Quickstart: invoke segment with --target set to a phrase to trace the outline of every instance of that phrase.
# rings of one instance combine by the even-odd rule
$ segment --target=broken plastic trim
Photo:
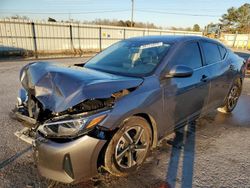
[[[49,119],[65,115],[72,115],[82,113],[90,113],[94,112],[94,113],[100,110],[103,110],[114,107],[116,101],[125,96],[136,89],[137,88],[130,88],[128,89],[124,89],[118,92],[111,94],[113,95],[109,98],[99,99],[89,99],[82,102],[62,112],[58,113],[52,112],[49,110],[43,110],[42,105],[34,96],[30,95],[26,101],[16,107],[17,116],[23,116],[19,119],[27,120],[29,123],[29,119],[32,120],[32,124],[36,124],[34,123],[38,122],[42,123]]]
[[[33,136],[30,134],[31,130],[32,129],[30,129],[26,127],[25,128],[21,129],[23,130],[17,131],[13,134],[23,141],[31,145],[32,145],[32,144],[34,140],[34,134]]]
[[[59,116],[68,114],[71,115],[82,113],[89,113],[100,110],[105,110],[105,108],[112,108],[114,104],[115,100],[113,97],[109,97],[111,98],[103,99],[92,99],[86,100],[70,108],[65,111],[58,113],[53,114]]]

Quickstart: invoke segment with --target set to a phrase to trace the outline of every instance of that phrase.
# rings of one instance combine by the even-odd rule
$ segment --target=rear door
[[[231,68],[232,70],[231,64],[227,57],[228,55],[227,51],[224,47],[219,44],[208,41],[202,41],[202,51],[204,55],[205,66],[209,76],[209,79],[211,83],[208,102],[208,107],[211,108],[217,107],[223,104],[225,98],[229,89],[233,74]]]
[[[209,89],[207,79],[208,76],[203,66],[200,46],[198,42],[193,41],[184,44],[177,50],[167,66],[166,74],[174,65],[184,65],[188,66],[193,69],[193,75],[189,77],[180,77],[168,78],[164,79],[161,83],[164,93],[164,110],[166,123],[171,129],[176,128],[175,126],[185,122],[195,116],[199,115],[203,107],[205,107]]]

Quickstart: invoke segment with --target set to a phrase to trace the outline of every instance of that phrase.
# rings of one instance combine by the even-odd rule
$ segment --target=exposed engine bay
[[[94,111],[103,110],[105,109],[112,108],[116,100],[130,93],[133,89],[126,89],[113,94],[110,98],[104,99],[89,99],[82,102],[64,111],[57,113],[51,111],[47,109],[44,110],[41,103],[33,96],[31,95],[27,95],[24,102],[19,96],[18,98],[18,102],[15,109],[12,111],[17,115],[17,119],[18,119],[22,121],[23,120],[25,125],[29,127],[38,123],[42,123],[49,119],[53,119],[53,118],[67,115],[71,115],[85,113],[90,113]],[[19,117],[24,116],[26,117],[21,118]]]

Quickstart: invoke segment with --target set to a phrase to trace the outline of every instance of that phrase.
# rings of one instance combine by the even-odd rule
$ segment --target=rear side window
[[[203,49],[205,57],[206,64],[210,64],[215,63],[219,61],[221,61],[221,57],[219,49],[217,44],[209,42],[203,42],[202,45],[203,45]]]
[[[174,64],[177,65],[185,65],[193,69],[198,68],[202,66],[202,63],[200,51],[198,44],[199,43],[193,42],[191,43],[185,44],[178,52],[176,57],[174,59]]]
[[[219,46],[219,50],[221,55],[221,59],[224,59],[226,55],[227,51],[225,48],[219,45],[218,48]]]

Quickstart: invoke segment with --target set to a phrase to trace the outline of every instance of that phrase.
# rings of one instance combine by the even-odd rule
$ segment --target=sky
[[[44,19],[46,20],[51,17],[57,20],[65,20],[72,19],[82,21],[91,21],[99,18],[104,19],[131,20],[131,0],[0,0],[0,18],[16,15],[28,16],[31,20]],[[195,24],[199,24],[202,28],[209,23],[213,22],[214,23],[218,22],[222,14],[226,13],[227,9],[233,6],[238,7],[246,3],[250,3],[250,0],[134,0],[134,21],[155,23],[153,24],[167,28],[174,27],[191,27]]]

